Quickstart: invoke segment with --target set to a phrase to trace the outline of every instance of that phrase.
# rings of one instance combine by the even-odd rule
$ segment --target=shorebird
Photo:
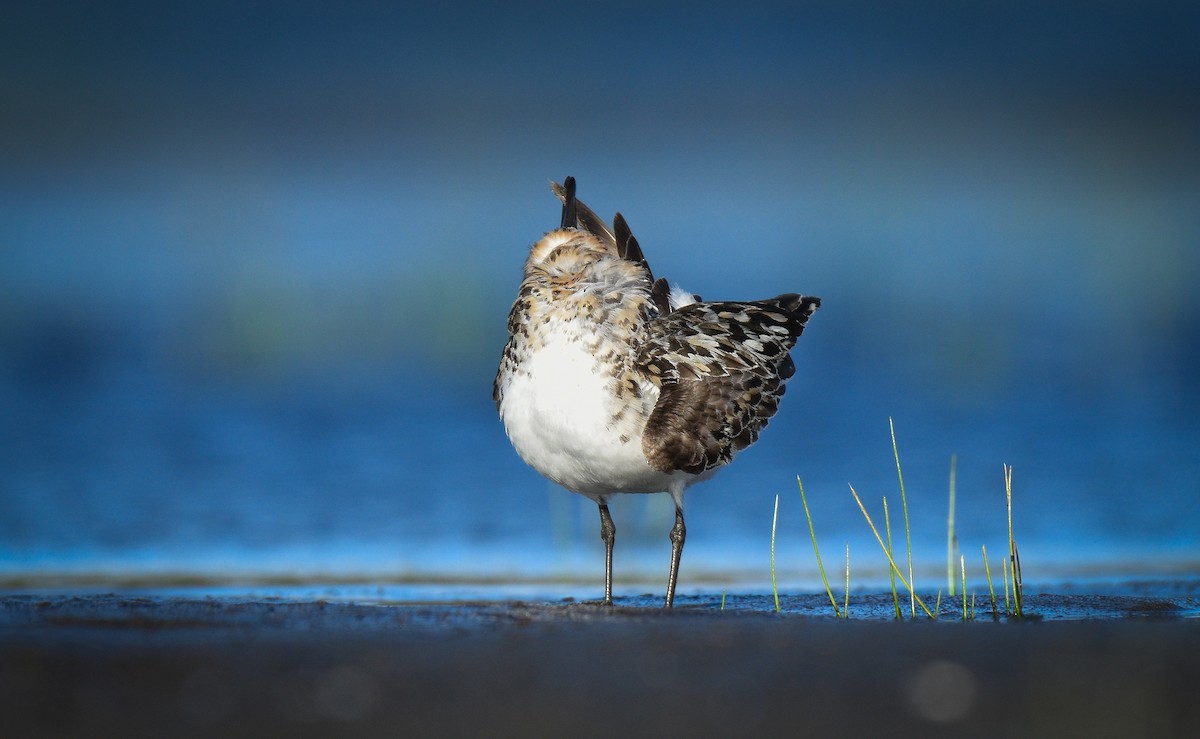
[[[518,294],[508,317],[508,337],[493,388],[493,398],[512,444],[523,460],[548,479],[597,503],[605,552],[604,605],[612,605],[612,563],[615,529],[607,501],[620,493],[670,493],[675,505],[675,523],[670,531],[671,555],[665,606],[672,607],[686,532],[683,513],[684,492],[690,485],[708,478],[754,441],[775,412],[795,367],[789,353],[821,299],[791,293],[752,302],[709,302],[655,277],[621,213],[615,214],[611,227],[576,197],[575,178],[567,177],[562,185],[550,183],[562,205],[561,223],[531,246]]]

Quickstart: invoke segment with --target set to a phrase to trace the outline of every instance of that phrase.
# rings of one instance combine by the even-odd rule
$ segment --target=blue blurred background
[[[624,213],[658,273],[710,299],[749,299],[797,290],[825,299],[794,354],[799,371],[771,428],[729,469],[690,492],[681,592],[765,582],[774,496],[780,493],[778,559],[788,582],[809,588],[816,574],[794,477],[802,476],[828,563],[849,543],[857,583],[883,577],[883,560],[846,486],[852,483],[880,519],[882,495],[900,509],[887,419],[895,418],[919,566],[945,568],[948,467],[957,454],[958,536],[974,578],[982,544],[999,559],[1007,541],[1002,464],[1014,465],[1014,523],[1027,579],[1197,573],[1200,555],[1200,5],[1179,3],[565,3],[254,3],[5,3],[0,21],[0,574],[14,587],[54,576],[408,582],[578,580],[550,591],[594,597],[602,567],[595,505],[547,484],[511,451],[489,392],[526,249],[560,217],[546,182],[574,174],[582,198],[601,214]],[[637,496],[617,504],[617,573],[624,589],[659,590],[665,577],[671,504],[661,496]]]

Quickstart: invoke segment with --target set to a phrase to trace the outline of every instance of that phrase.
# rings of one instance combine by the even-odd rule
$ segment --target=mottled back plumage
[[[752,302],[693,303],[649,322],[645,341],[638,348],[635,364],[651,377],[660,378],[661,394],[644,432],[643,449],[651,466],[664,470],[681,470],[695,474],[728,463],[736,452],[752,444],[773,415],[795,369],[789,353],[813,312],[819,307],[819,300],[790,293],[768,300]]]

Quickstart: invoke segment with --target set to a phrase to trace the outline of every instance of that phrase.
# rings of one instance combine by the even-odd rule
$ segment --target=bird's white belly
[[[595,356],[586,349],[586,342],[564,339],[544,343],[539,350],[519,364],[504,390],[501,413],[510,440],[521,457],[541,474],[575,492],[595,497],[617,492],[656,492],[669,490],[674,475],[652,469],[645,459],[641,442],[646,415],[656,399],[658,390],[651,385],[643,389],[643,398],[629,401],[649,406],[628,409],[621,419],[613,419],[623,402],[613,393],[613,378],[599,366]]]

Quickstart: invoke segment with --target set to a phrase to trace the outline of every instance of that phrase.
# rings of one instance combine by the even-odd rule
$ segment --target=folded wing
[[[819,298],[787,294],[766,300],[751,302],[695,303],[658,317],[649,325],[649,337],[639,349],[636,362],[643,376],[660,386],[660,397],[648,420],[643,439],[643,451],[651,467],[667,472],[679,470],[696,474],[729,462],[736,452],[752,444],[775,412],[795,367],[788,353],[802,332],[808,319],[820,306]]]

